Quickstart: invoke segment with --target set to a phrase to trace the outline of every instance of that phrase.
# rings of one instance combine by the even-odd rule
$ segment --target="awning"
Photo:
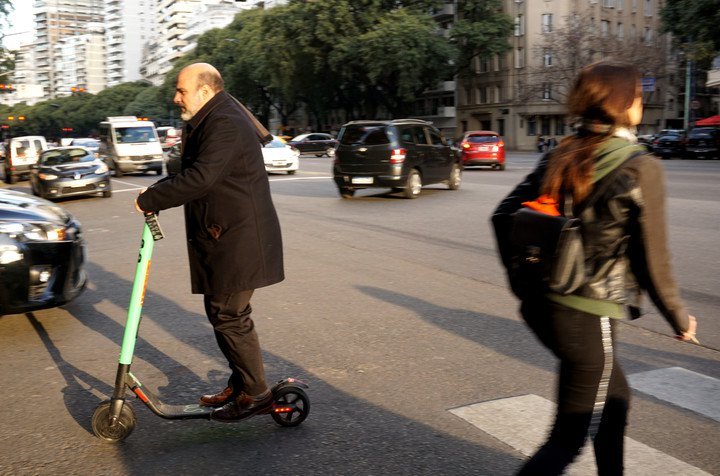
[[[710,117],[696,121],[695,124],[697,126],[712,126],[716,125],[720,126],[720,115],[715,115]]]

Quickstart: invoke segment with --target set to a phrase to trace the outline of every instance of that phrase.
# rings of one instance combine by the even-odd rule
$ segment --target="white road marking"
[[[638,373],[628,376],[628,381],[634,389],[679,406],[701,414],[714,420],[720,422],[720,380],[679,367],[668,368]]]
[[[463,419],[527,456],[533,455],[546,438],[554,417],[555,404],[537,395],[524,395],[469,405],[449,410],[450,412]],[[710,476],[710,474],[675,458],[634,440],[625,437],[625,473],[635,476],[678,475],[676,476]],[[579,476],[593,476],[597,474],[592,446],[587,444],[576,461],[567,470],[565,474]]]

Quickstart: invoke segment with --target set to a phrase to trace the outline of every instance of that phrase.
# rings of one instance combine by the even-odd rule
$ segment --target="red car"
[[[505,170],[505,145],[501,137],[497,132],[489,131],[469,131],[465,132],[458,144],[462,160],[463,166],[489,166],[494,169]]]

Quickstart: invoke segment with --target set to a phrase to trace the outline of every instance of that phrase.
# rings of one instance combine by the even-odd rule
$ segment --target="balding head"
[[[176,93],[174,97],[174,101],[181,109],[181,116],[183,120],[188,121],[216,94],[224,89],[224,82],[218,70],[210,64],[204,63],[194,63],[183,68],[178,75],[176,87]]]

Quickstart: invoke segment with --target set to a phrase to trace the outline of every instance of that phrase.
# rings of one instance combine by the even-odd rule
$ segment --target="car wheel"
[[[155,170],[155,171],[157,175],[162,175],[163,171],[162,172],[162,168],[158,169]]]
[[[110,190],[106,190],[102,192],[102,196],[105,198],[110,198],[112,195],[112,191]]]
[[[124,175],[122,171],[120,170],[119,166],[115,163],[113,163],[113,168],[115,177],[121,177]]]
[[[15,184],[17,181],[17,177],[14,175],[9,173],[7,174],[6,175],[5,180],[7,184]]]
[[[325,151],[325,155],[330,158],[334,157],[335,153],[335,148],[333,147],[328,147]]]
[[[343,199],[351,199],[354,195],[356,190],[344,187],[339,187],[339,191],[340,195]]]
[[[297,171],[295,170],[288,170],[287,173],[289,175],[295,175]]]
[[[420,195],[422,187],[422,183],[421,178],[419,173],[416,169],[412,169],[409,173],[403,192],[405,198],[412,199],[416,198]]]
[[[456,163],[452,166],[448,180],[448,186],[450,190],[457,190],[460,188],[462,175],[462,169],[459,164]]]
[[[501,163],[503,164],[499,164],[498,169],[498,170],[503,171],[505,170],[505,163]]]

